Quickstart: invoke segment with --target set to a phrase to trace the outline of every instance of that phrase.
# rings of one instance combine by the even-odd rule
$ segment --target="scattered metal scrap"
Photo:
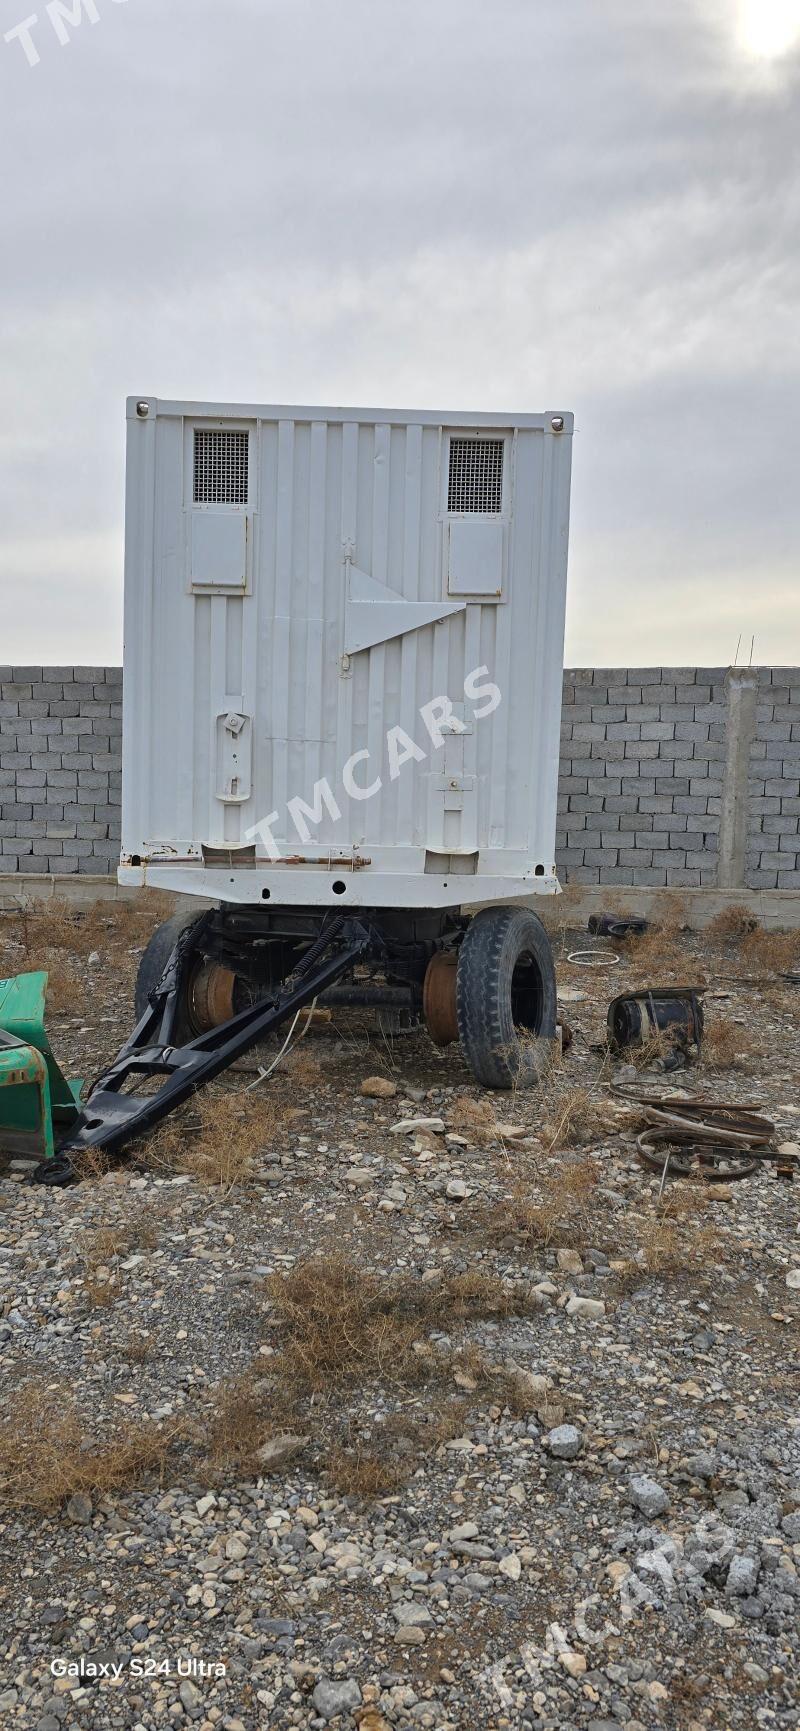
[[[644,935],[649,928],[649,923],[643,916],[622,916],[603,913],[589,916],[587,928],[590,934],[594,936],[622,939]]]
[[[621,994],[610,1003],[608,1014],[608,1040],[611,1050],[618,1054],[632,1048],[640,1048],[663,1041],[668,1048],[662,1058],[664,1069],[676,1069],[698,1055],[703,1033],[704,1022],[700,987],[676,987],[654,988]]]
[[[599,968],[619,965],[620,957],[615,952],[608,950],[591,950],[578,950],[569,954],[567,959],[570,964],[586,967],[595,967]]]
[[[775,1125],[761,1114],[756,1106],[715,1102],[700,1098],[658,1097],[616,1086],[613,1091],[631,1104],[640,1107],[649,1126],[637,1137],[637,1151],[644,1165],[661,1174],[661,1190],[668,1175],[681,1178],[698,1178],[708,1183],[736,1181],[750,1176],[765,1162],[775,1163],[779,1176],[792,1179],[800,1165],[796,1158],[774,1146]]]

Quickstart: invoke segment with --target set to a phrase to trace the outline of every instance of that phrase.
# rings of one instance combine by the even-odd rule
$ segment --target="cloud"
[[[569,660],[661,660],[666,618],[679,639],[666,659],[719,663],[731,653],[731,616],[751,594],[785,658],[800,660],[800,624],[792,587],[800,513],[793,446],[798,380],[798,195],[793,166],[798,84],[797,55],[766,66],[741,53],[735,0],[639,0],[498,0],[403,0],[186,0],[167,9],[156,0],[97,0],[98,24],[84,22],[62,49],[41,12],[39,66],[28,68],[17,44],[0,45],[4,190],[2,516],[0,579],[13,601],[3,620],[10,658],[29,659],[31,628],[13,602],[17,582],[40,600],[36,659],[64,660],[62,596],[82,584],[86,659],[118,655],[124,396],[133,390],[178,397],[490,408],[575,408],[577,417]],[[0,35],[20,18],[17,0],[0,0]]]

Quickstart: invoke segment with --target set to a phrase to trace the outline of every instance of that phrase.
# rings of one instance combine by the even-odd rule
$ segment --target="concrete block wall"
[[[577,669],[564,674],[557,858],[563,881],[643,886],[705,887],[716,884],[724,762],[726,757],[726,670],[682,668]]]
[[[642,887],[800,889],[800,669],[631,668],[570,670],[564,676],[557,856],[562,882]],[[0,874],[106,874],[115,870],[119,849],[121,783],[122,671],[115,667],[0,667]]]
[[[0,873],[67,874],[83,873],[102,874],[115,870],[119,854],[121,787],[122,677],[120,668],[0,666]]]
[[[755,724],[750,742],[748,789],[748,816],[745,867],[746,884],[753,889],[800,889],[800,669],[785,668],[757,669]]]

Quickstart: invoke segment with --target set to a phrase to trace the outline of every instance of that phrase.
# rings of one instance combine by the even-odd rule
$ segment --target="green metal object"
[[[43,972],[18,976],[11,980],[0,981],[0,1148],[3,1152],[52,1160],[60,1140],[77,1122],[82,1081],[67,1082],[54,1057],[44,1027],[48,974]]]

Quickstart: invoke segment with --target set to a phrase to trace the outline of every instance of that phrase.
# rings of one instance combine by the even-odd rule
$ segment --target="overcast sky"
[[[755,649],[755,660],[800,663],[799,0],[187,0],[0,0],[0,135],[3,169],[0,472],[0,662],[120,661],[125,395],[497,410],[574,409],[576,418],[567,664],[724,664]],[[1,40],[36,13],[29,35]]]

